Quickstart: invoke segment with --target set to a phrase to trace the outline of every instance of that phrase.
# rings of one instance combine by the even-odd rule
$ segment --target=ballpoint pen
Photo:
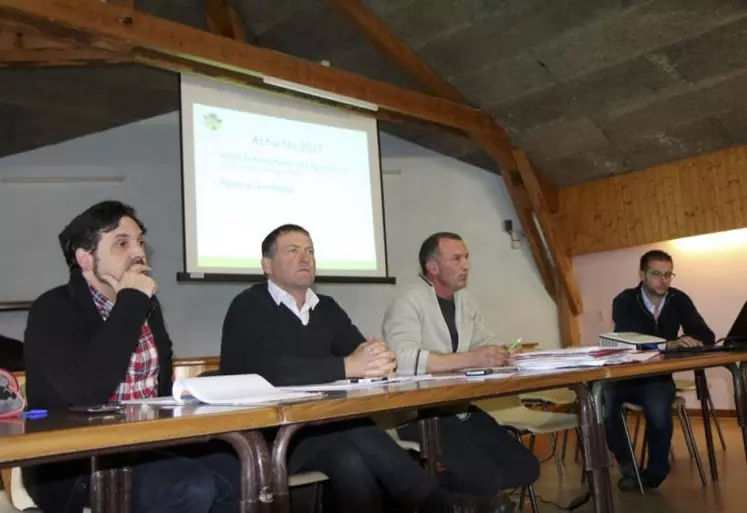
[[[22,419],[26,419],[31,420],[43,418],[47,416],[47,410],[39,409],[35,409],[22,412],[20,416]]]

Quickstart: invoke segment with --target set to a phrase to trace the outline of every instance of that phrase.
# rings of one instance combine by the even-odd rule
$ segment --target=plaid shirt
[[[140,399],[158,396],[158,374],[159,370],[158,355],[154,337],[146,321],[142,327],[138,345],[136,349],[131,356],[128,368],[123,380],[110,397],[113,402],[125,400]],[[91,294],[95,305],[103,320],[106,321],[115,304],[104,295],[91,287]]]

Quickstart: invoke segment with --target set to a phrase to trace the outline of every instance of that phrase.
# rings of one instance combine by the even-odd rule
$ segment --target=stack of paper
[[[515,365],[522,371],[545,371],[561,369],[584,367],[596,367],[641,361],[640,354],[635,352],[633,348],[609,348],[596,346],[582,347],[543,351],[536,351],[519,354],[515,358]],[[651,353],[652,357],[658,353]]]
[[[245,374],[241,375],[195,377],[177,380],[172,387],[172,397],[164,397],[126,401],[121,404],[148,404],[164,406],[173,405],[182,405],[192,403],[202,403],[210,405],[259,405],[323,397],[321,393],[286,389],[274,386],[258,374]]]

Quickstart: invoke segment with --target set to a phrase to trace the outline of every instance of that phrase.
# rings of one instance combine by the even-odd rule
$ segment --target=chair
[[[13,507],[20,511],[36,509],[37,507],[27,492],[22,482],[21,469],[20,467],[13,467],[11,470],[10,481],[7,486],[6,491],[9,495],[10,501]]]
[[[573,409],[577,405],[578,399],[576,394],[571,388],[560,388],[526,393],[519,395],[523,403],[541,405],[546,412],[549,405],[566,407],[564,413],[577,413]],[[568,437],[567,429],[563,434],[562,451],[560,455],[557,454],[557,436],[551,433],[550,438],[553,448],[553,455],[559,476],[563,474],[563,469],[562,465],[565,461]],[[576,453],[578,459],[579,447],[577,444]]]
[[[479,401],[472,403],[493,417],[501,425],[511,429],[520,437],[525,434],[530,434],[529,450],[534,453],[536,435],[541,434],[555,435],[560,432],[578,428],[579,424],[577,415],[573,414],[532,410],[523,405],[519,395],[504,397]],[[519,509],[522,510],[526,491],[529,491],[533,511],[537,513],[538,509],[533,484],[521,490]]]
[[[685,398],[681,396],[677,396],[671,408],[677,413],[690,457],[695,459],[702,484],[705,487],[707,483],[705,474],[695,438],[687,411]],[[643,495],[644,491],[640,475],[640,468],[644,466],[646,453],[646,441],[644,437],[640,464],[636,460],[635,447],[637,443],[637,439],[640,423],[640,414],[637,418],[633,438],[631,439],[627,423],[627,413],[630,411],[642,412],[642,407],[638,405],[630,403],[624,403],[620,413],[635,472],[637,481],[641,495]],[[670,454],[673,454],[671,447],[670,448]]]
[[[715,424],[716,428],[723,450],[726,450],[725,438],[722,431],[718,417],[715,410],[709,390],[706,390],[707,396],[708,411]],[[675,380],[676,390],[679,392],[696,392],[697,390],[696,384],[694,380]]]

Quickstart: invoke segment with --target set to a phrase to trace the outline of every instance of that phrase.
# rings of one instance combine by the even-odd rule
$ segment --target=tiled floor
[[[722,449],[716,437],[715,441],[719,472],[719,482],[714,484],[711,480],[706,451],[702,420],[692,419],[699,449],[708,479],[707,486],[702,487],[695,462],[690,458],[678,423],[675,419],[675,460],[672,474],[658,490],[647,491],[643,497],[637,492],[619,492],[616,487],[618,474],[616,466],[612,471],[612,479],[615,492],[615,513],[641,513],[666,512],[689,513],[742,513],[747,511],[747,464],[741,438],[741,432],[734,419],[722,419],[721,423],[725,433],[727,452]],[[552,459],[543,465],[541,478],[536,488],[541,498],[555,502],[563,506],[585,489],[580,483],[580,466],[573,464],[573,449],[576,443],[569,440],[565,475],[559,478]],[[561,511],[549,504],[540,502],[541,513]],[[580,513],[591,513],[593,509],[590,503],[574,511]],[[545,450],[545,457],[549,451]]]

